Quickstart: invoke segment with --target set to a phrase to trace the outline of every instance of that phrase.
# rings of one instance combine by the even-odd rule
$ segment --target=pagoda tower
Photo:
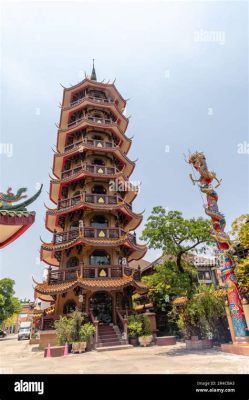
[[[132,294],[137,292],[142,294],[147,292],[147,288],[140,280],[140,271],[129,266],[129,261],[141,259],[146,252],[146,246],[137,243],[134,231],[142,221],[142,215],[133,212],[132,203],[139,190],[128,181],[136,164],[127,157],[132,142],[125,134],[129,122],[123,113],[127,103],[120,94],[113,83],[98,82],[93,64],[92,74],[77,85],[64,89],[57,138],[57,145],[53,162],[53,175],[50,184],[50,199],[57,206],[53,209],[47,207],[46,216],[46,227],[54,236],[50,243],[41,242],[41,260],[49,265],[47,279],[41,283],[36,283],[35,290],[36,296],[53,304],[53,312],[43,316],[41,329],[53,329],[53,322],[61,315],[67,315],[77,308],[86,313],[91,321],[97,324],[96,343],[100,341],[100,333],[105,325],[116,327],[127,341],[127,314],[132,308]]]

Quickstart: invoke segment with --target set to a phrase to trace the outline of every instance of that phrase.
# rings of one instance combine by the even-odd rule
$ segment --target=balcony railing
[[[82,102],[86,99],[89,99],[93,101],[98,103],[113,104],[114,102],[115,101],[111,98],[103,98],[87,95],[83,96],[85,97],[80,98],[77,100],[70,103],[70,105],[71,107],[76,105]]]
[[[118,203],[123,201],[123,200],[120,196],[116,195],[95,194],[87,194],[87,192],[84,196],[84,200],[86,203],[95,204],[114,205],[118,204]]]
[[[116,205],[119,203],[123,202],[123,198],[121,196],[117,195],[94,194],[88,193],[84,193],[83,191],[83,193],[72,197],[67,199],[61,200],[58,203],[58,208],[59,210],[64,209],[75,206],[76,205],[81,201],[89,204],[108,205]],[[132,210],[132,208],[131,204],[127,203],[125,203],[127,207],[131,210]]]
[[[73,240],[80,236],[80,235],[86,238],[91,239],[107,239],[111,240],[114,239],[118,239],[127,234],[122,228],[102,228],[87,227],[83,228],[73,228],[67,231],[59,233],[54,233],[53,238],[53,244],[59,244]],[[134,234],[129,234],[129,239],[134,242]]]
[[[113,175],[119,172],[121,172],[115,167],[107,167],[100,165],[92,164],[82,164],[82,165],[68,170],[62,171],[61,178],[64,179],[75,175],[79,173],[81,171],[80,170],[89,172],[98,175]]]
[[[99,148],[113,148],[116,146],[114,142],[112,141],[107,141],[92,139],[82,139],[84,140],[68,145],[69,146],[65,146],[65,152],[71,151],[71,150],[80,146],[86,145]]]
[[[58,203],[58,210],[70,207],[72,207],[77,204],[82,200],[82,196],[81,195],[77,195],[67,199],[61,200]]]
[[[83,265],[81,262],[80,265],[76,267],[53,270],[50,269],[48,273],[48,283],[52,284],[53,283],[58,283],[62,282],[75,280],[79,277],[96,279],[97,278],[119,278],[125,275],[131,275],[134,271],[131,267],[127,266],[117,265]],[[135,279],[139,279],[138,271],[135,271],[135,275]]]
[[[88,120],[96,124],[111,124],[115,122],[113,119],[109,118],[101,118],[89,116],[84,116],[80,118],[68,123],[68,128],[70,128],[76,125],[82,121],[83,120]]]

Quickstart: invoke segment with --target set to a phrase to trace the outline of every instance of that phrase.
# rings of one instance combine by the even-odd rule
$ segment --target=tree
[[[189,276],[188,272],[179,273],[176,262],[172,261],[168,261],[161,265],[156,265],[153,275],[144,276],[142,279],[149,288],[148,297],[152,303],[158,315],[164,315],[164,323],[163,323],[165,334],[174,335],[178,334],[179,330],[176,322],[178,317],[176,314],[175,318],[171,315],[172,309],[172,301],[177,295],[191,297],[195,289],[195,285],[192,285]]]
[[[0,279],[0,326],[3,322],[3,321],[12,316],[13,314],[18,313],[21,311],[21,306],[19,300],[15,297],[14,296],[15,293],[13,288],[15,283],[15,281],[9,278],[2,278],[4,279]]]
[[[168,211],[161,206],[153,207],[152,213],[148,220],[142,233],[141,239],[145,240],[149,240],[149,248],[162,249],[164,254],[174,255],[176,258],[176,264],[179,272],[184,273],[184,268],[182,260],[184,255],[194,251],[200,253],[202,253],[206,251],[207,246],[213,244],[213,241],[210,234],[211,226],[210,221],[202,218],[197,218],[185,219],[179,211]]]
[[[212,338],[217,342],[222,342],[230,340],[224,304],[224,299],[215,296],[215,289],[213,286],[201,285],[197,289],[197,291],[193,298],[180,307],[173,306],[172,315],[173,319],[177,321],[178,326],[185,338],[190,339],[192,335],[201,338]]]
[[[248,298],[249,288],[249,214],[244,214],[234,220],[232,224],[232,229],[231,234],[233,235],[235,243],[238,243],[241,251],[237,251],[238,257],[237,255],[236,260],[237,266],[235,272],[239,283],[244,295]]]
[[[161,311],[168,311],[170,307],[170,304],[174,297],[180,295],[186,296],[190,296],[192,292],[192,287],[190,283],[188,273],[179,273],[178,269],[174,261],[169,261],[161,265],[157,265],[153,274],[152,275],[144,276],[142,279],[145,284],[149,287],[149,291],[148,295],[149,299],[154,303],[155,308]]]

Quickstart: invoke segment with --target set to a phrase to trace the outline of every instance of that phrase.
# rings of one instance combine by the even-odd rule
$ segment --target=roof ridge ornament
[[[90,79],[96,81],[97,81],[97,78],[95,68],[94,61],[95,61],[93,58],[93,64],[92,71]]]

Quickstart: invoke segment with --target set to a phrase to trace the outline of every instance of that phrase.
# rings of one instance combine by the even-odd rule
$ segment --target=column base
[[[223,352],[240,355],[247,356],[249,356],[249,344],[242,344],[235,343],[231,344],[222,344],[221,347],[221,351]]]

